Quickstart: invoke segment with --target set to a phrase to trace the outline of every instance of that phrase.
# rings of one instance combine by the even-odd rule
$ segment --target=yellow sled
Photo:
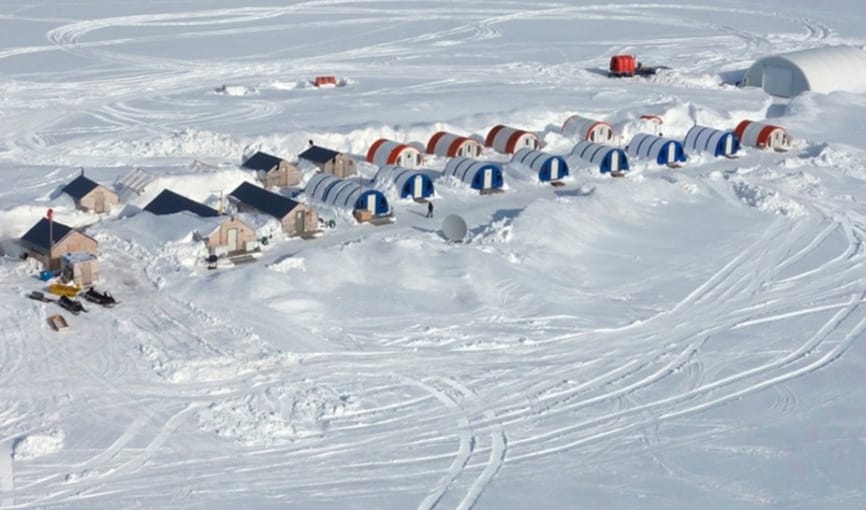
[[[65,296],[73,298],[79,293],[81,289],[79,287],[71,285],[56,284],[52,284],[48,286],[48,292],[55,295],[61,296]]]

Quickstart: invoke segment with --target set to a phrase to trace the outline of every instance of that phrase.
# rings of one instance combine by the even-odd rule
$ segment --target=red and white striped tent
[[[612,142],[615,136],[615,132],[612,126],[606,122],[580,116],[573,115],[564,121],[561,130],[562,133],[567,136],[576,136],[583,140],[598,143],[607,143]]]
[[[423,161],[421,152],[415,147],[408,144],[404,144],[384,138],[380,138],[370,146],[366,156],[367,161],[381,167],[385,165],[396,165],[410,169],[420,168]]]
[[[531,132],[499,124],[490,129],[485,140],[485,145],[492,148],[498,152],[504,154],[513,154],[522,148],[539,149],[540,142],[536,134]]]
[[[790,149],[791,141],[788,133],[783,127],[761,122],[748,120],[744,120],[737,125],[734,131],[741,144],[743,145],[765,149],[770,149],[780,152],[786,151]]]
[[[433,154],[448,157],[454,157],[463,156],[473,158],[480,156],[483,148],[479,142],[471,138],[443,131],[439,131],[432,135],[427,145],[426,150],[427,154]]]

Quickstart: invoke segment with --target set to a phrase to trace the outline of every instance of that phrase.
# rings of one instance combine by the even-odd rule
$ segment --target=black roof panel
[[[338,156],[340,153],[329,149],[313,145],[309,148],[300,154],[298,157],[316,163],[324,164]]]
[[[297,206],[298,202],[276,193],[271,192],[248,182],[243,182],[229,195],[244,204],[279,219],[283,218]]]
[[[43,249],[47,252],[52,244],[49,239],[49,232],[55,244],[64,238],[73,228],[56,221],[51,226],[48,219],[44,217],[22,236],[21,241],[28,243],[33,246]]]
[[[95,182],[86,177],[82,174],[81,174],[61,190],[76,199],[81,199],[99,185]]]
[[[280,164],[281,158],[259,151],[254,154],[244,161],[241,166],[248,169],[255,170],[269,171]]]
[[[163,215],[174,214],[183,211],[189,211],[201,217],[215,217],[219,216],[218,211],[208,206],[192,200],[165,188],[163,191],[147,204],[143,209],[157,215]]]

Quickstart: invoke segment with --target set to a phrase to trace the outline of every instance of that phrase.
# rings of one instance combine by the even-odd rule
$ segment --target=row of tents
[[[583,118],[572,117],[565,122],[570,133],[582,133],[582,139],[577,142],[568,156],[596,165],[600,173],[618,175],[629,169],[629,158],[648,159],[660,165],[678,166],[687,160],[687,152],[705,152],[717,157],[733,157],[740,149],[743,143],[755,147],[785,150],[790,144],[787,132],[779,126],[747,120],[740,123],[735,130],[727,131],[696,125],[691,128],[682,141],[644,133],[636,134],[624,149],[600,141],[611,142],[614,138],[613,129],[605,123]],[[376,186],[395,185],[401,198],[426,198],[433,194],[433,180],[430,172],[419,168],[420,152],[411,145],[380,139],[372,145],[368,153],[367,161],[380,166],[372,181]],[[431,137],[426,151],[450,158],[442,171],[442,176],[452,176],[478,190],[496,189],[504,184],[501,163],[476,159],[481,155],[480,144],[474,139],[440,131]],[[500,125],[493,128],[487,136],[487,145],[500,152],[512,155],[512,161],[530,169],[541,182],[555,182],[569,175],[569,167],[565,157],[540,151],[538,137],[527,131]]]
[[[503,125],[496,125],[488,131],[485,139],[475,136],[464,136],[444,131],[438,131],[432,135],[426,145],[417,142],[404,143],[382,138],[373,143],[366,154],[366,161],[378,166],[397,165],[411,169],[423,166],[423,153],[449,158],[460,157],[480,158],[485,146],[501,154],[512,155],[523,149],[540,149],[542,144],[538,135],[530,131]],[[754,147],[783,151],[789,148],[790,140],[784,128],[757,121],[744,120],[733,130],[721,130],[705,126],[696,125],[691,128],[682,141],[650,135],[639,135],[624,148],[631,156],[659,158],[659,163],[681,162],[685,152],[709,152],[716,156],[731,156],[739,150],[741,144]],[[613,146],[617,134],[611,125],[603,121],[575,115],[570,117],[562,124],[561,133],[584,142]]]

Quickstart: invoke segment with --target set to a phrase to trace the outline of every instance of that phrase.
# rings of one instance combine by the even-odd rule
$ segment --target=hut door
[[[366,202],[366,209],[373,213],[377,213],[376,204],[376,195],[373,193],[369,193],[371,194],[367,195]]]
[[[423,179],[419,176],[413,177],[413,198],[423,198]]]
[[[305,215],[303,211],[298,211],[296,214],[295,226],[295,230],[296,234],[300,235],[305,232]]]
[[[83,263],[79,264],[81,280],[80,282],[76,282],[83,286],[93,284],[93,278],[91,264],[87,262]],[[73,268],[73,275],[75,272]]]
[[[238,228],[232,228],[228,230],[227,234],[228,240],[228,249],[231,253],[238,250]]]
[[[492,181],[493,173],[491,169],[484,169],[483,189],[488,189],[492,188]]]
[[[95,201],[95,212],[102,213],[106,212],[105,209],[105,197],[103,193],[98,192],[94,195]]]
[[[550,161],[550,179],[555,180],[559,178],[559,160],[553,157]]]
[[[774,129],[772,133],[770,141],[770,148],[777,150],[786,148],[787,144],[787,139],[784,132],[778,129]]]
[[[667,143],[667,163],[672,164],[676,162],[676,143]]]
[[[619,171],[619,153],[615,151],[610,152],[610,167],[609,171]]]
[[[733,154],[733,137],[731,136],[726,136],[725,139],[725,144],[724,151],[725,155],[729,155]]]

